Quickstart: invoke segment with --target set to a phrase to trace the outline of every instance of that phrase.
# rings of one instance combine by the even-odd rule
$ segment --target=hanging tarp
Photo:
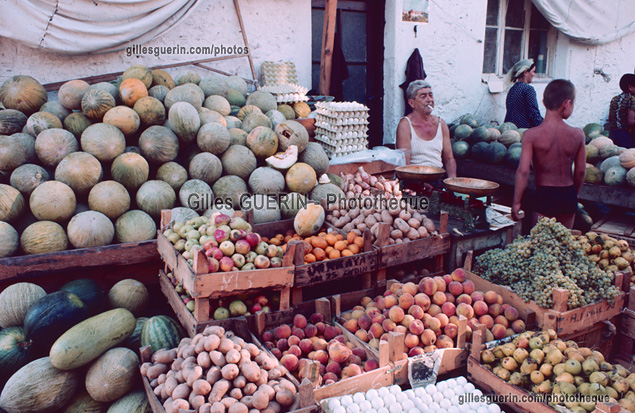
[[[64,54],[106,53],[123,49],[132,44],[141,44],[162,35],[184,20],[202,2],[198,0],[108,0],[104,1],[92,0],[0,0],[0,36],[12,39],[38,49]]]
[[[595,45],[608,43],[635,32],[635,0],[532,0],[533,4],[554,27],[564,34],[581,43]]]

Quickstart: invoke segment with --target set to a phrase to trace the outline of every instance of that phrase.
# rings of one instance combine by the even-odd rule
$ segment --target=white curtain
[[[631,33],[635,32],[635,0],[532,0],[533,4],[554,27],[576,41],[587,44],[596,45],[608,43]]]
[[[0,0],[0,35],[23,43],[31,47],[63,54],[103,53],[120,50],[132,44],[142,44],[165,33],[183,21],[202,2],[199,0]]]

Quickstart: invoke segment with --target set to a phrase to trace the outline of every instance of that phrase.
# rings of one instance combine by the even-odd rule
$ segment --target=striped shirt
[[[506,100],[506,111],[505,122],[512,122],[519,128],[529,128],[537,126],[541,124],[543,120],[538,107],[537,99],[535,89],[527,83],[521,82],[516,82],[509,90]]]
[[[635,111],[635,96],[627,93],[623,93],[616,96],[611,100],[610,105],[608,121],[609,123],[609,130],[624,129],[628,129],[627,120],[628,111],[631,110]]]

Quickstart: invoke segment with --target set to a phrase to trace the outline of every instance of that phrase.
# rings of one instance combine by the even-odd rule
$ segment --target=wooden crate
[[[621,215],[609,214],[592,225],[591,230],[592,231],[603,234],[606,234],[617,239],[627,240],[631,249],[635,249],[635,215],[632,213],[626,213]]]
[[[231,296],[258,290],[269,289],[280,291],[280,309],[288,309],[290,305],[290,294],[294,276],[293,258],[295,253],[296,242],[290,243],[286,253],[281,267],[256,270],[208,273],[208,263],[202,249],[197,247],[193,248],[193,267],[189,265],[187,261],[180,252],[176,250],[170,241],[163,235],[162,231],[170,221],[170,211],[162,211],[162,223],[161,228],[158,232],[157,249],[167,268],[173,271],[174,275],[177,279],[191,295],[195,302],[194,318],[200,323],[209,321],[209,300],[218,298]]]
[[[538,327],[544,329],[553,329],[561,337],[566,338],[588,329],[604,321],[610,320],[621,313],[626,301],[626,295],[622,290],[612,304],[605,300],[590,304],[570,310],[567,308],[568,290],[560,289],[553,289],[554,307],[550,309],[538,306],[534,301],[524,302],[510,287],[497,285],[478,276],[471,272],[472,252],[467,255],[464,267],[468,279],[475,283],[476,290],[486,291],[491,290],[496,292],[502,296],[505,302],[519,310],[521,316],[530,316],[533,312]],[[624,273],[617,273],[615,285],[623,289]]]

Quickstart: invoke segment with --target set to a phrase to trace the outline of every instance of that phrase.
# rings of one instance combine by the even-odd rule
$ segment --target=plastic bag
[[[330,164],[334,165],[352,163],[360,163],[378,161],[382,161],[397,166],[402,166],[406,164],[405,159],[405,152],[399,149],[395,150],[383,146],[379,146],[371,150],[364,150],[340,157],[336,157],[330,160]]]

